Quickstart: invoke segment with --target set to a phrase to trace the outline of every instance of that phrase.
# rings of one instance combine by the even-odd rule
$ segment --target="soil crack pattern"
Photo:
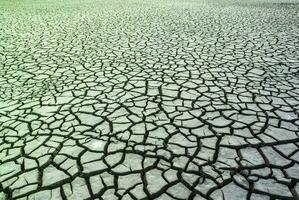
[[[183,0],[33,0],[11,1],[3,0],[0,4],[0,200],[111,200],[115,199],[132,200],[142,199],[249,200],[299,199],[299,1],[281,0]]]

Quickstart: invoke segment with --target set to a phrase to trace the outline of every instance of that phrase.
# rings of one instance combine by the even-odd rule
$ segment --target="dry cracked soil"
[[[85,199],[124,200],[146,199],[175,200],[195,199],[236,200],[282,200],[299,199],[299,1],[275,0],[125,0],[0,0],[0,199],[11,200],[81,200]]]

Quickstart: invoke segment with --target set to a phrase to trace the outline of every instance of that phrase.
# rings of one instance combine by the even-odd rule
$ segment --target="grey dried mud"
[[[263,0],[257,1],[153,0],[149,1],[133,0],[124,1],[80,0],[32,0],[14,1],[2,0],[0,4],[0,199],[55,200],[108,199],[227,199],[231,200],[252,199],[299,199],[299,119],[299,38],[298,1]]]

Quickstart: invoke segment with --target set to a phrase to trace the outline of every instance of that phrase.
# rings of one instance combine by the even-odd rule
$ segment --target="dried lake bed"
[[[250,200],[299,199],[299,193],[299,1],[267,0],[211,0],[129,0],[125,1],[115,0],[1,0],[0,5],[0,199],[37,200],[128,199],[197,199]]]

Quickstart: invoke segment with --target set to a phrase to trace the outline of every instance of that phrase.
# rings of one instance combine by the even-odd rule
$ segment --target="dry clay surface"
[[[272,0],[267,1],[215,0],[126,0],[0,0],[0,199],[32,200],[139,199],[181,199],[250,200],[299,199],[299,42],[299,2]]]

